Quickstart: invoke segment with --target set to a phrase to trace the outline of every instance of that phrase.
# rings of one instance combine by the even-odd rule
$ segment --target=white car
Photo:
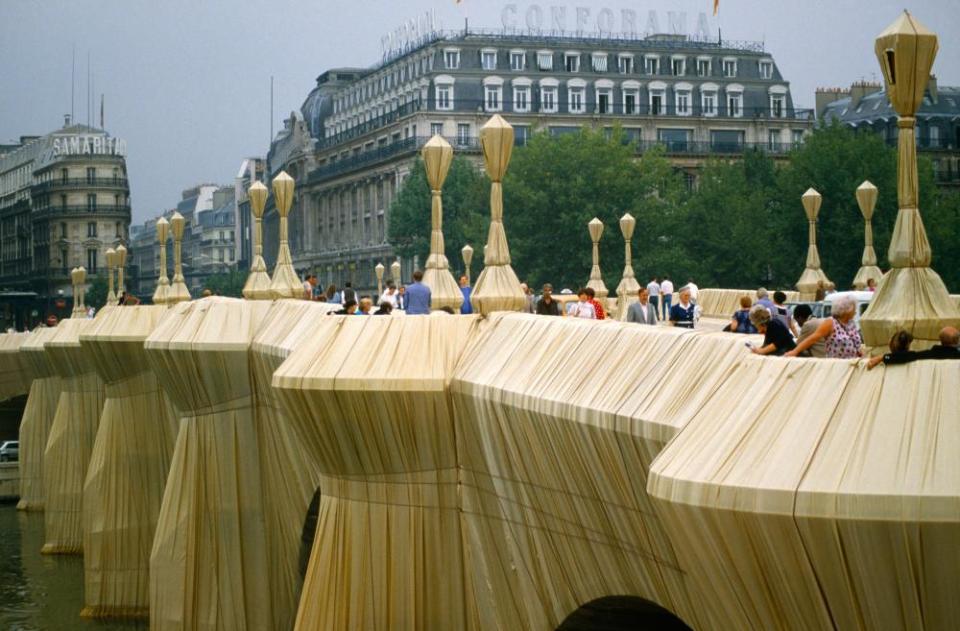
[[[843,292],[835,292],[826,296],[822,303],[823,307],[821,317],[830,317],[833,303],[842,297],[851,297],[856,303],[856,308],[855,321],[859,328],[859,319],[867,309],[876,293],[868,291],[845,291]]]
[[[19,451],[19,441],[4,441],[0,446],[0,462],[5,462],[18,461]]]

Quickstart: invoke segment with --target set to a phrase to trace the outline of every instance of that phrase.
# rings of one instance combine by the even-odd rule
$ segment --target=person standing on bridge
[[[671,311],[673,294],[675,289],[673,284],[665,274],[663,280],[660,284],[661,302],[663,306],[663,319],[669,319]]]
[[[683,328],[693,329],[695,325],[695,313],[696,307],[690,301],[690,293],[688,289],[684,288],[680,290],[678,304],[674,305],[670,308],[669,316],[671,325]]]
[[[413,283],[406,288],[405,296],[406,306],[406,313],[409,315],[429,315],[432,297],[430,288],[422,283],[423,273],[420,269],[413,272]]]
[[[643,286],[638,292],[638,302],[632,304],[628,307],[627,320],[629,322],[648,325],[656,325],[658,321],[658,316],[656,307],[649,301],[649,290]]]
[[[648,283],[647,288],[649,295],[649,299],[655,310],[660,311],[660,304],[659,300],[661,287],[657,277],[652,277],[651,281]]]

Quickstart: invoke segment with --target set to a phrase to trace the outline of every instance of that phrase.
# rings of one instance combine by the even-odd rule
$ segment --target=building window
[[[67,195],[63,194],[60,195],[61,208],[65,209],[67,206]]]
[[[644,56],[645,70],[646,74],[650,75],[654,75],[659,74],[659,57],[653,56]]]
[[[501,110],[502,94],[502,85],[484,85],[485,98],[484,101],[486,111],[491,112],[497,112]]]
[[[679,89],[675,91],[676,114],[682,116],[687,116],[691,115],[691,90]]]
[[[665,89],[659,88],[651,88],[649,91],[649,109],[651,115],[661,115],[663,111],[665,99]]]
[[[521,71],[526,69],[526,57],[524,51],[510,51],[510,66],[512,71]]]
[[[635,89],[623,89],[624,105],[624,113],[630,115],[638,113],[639,94],[639,90]]]
[[[95,211],[97,206],[96,194],[87,194],[87,207],[88,211]]]
[[[727,58],[723,60],[723,76],[729,78],[737,76],[737,60],[734,58]]]
[[[540,71],[551,71],[553,68],[553,53],[550,51],[538,51],[537,56],[537,64]]]
[[[618,56],[618,71],[622,74],[633,74],[633,69],[634,57],[630,55],[623,54]]]
[[[122,238],[122,226],[121,222],[117,221],[119,222],[115,222],[115,237],[118,239]]]
[[[743,116],[742,103],[743,98],[742,93],[728,93],[727,98],[727,114],[732,117],[739,118]]]
[[[92,184],[95,180],[96,176],[96,169],[93,167],[88,167],[86,170],[87,182]]]
[[[579,53],[572,52],[564,53],[564,58],[565,68],[567,72],[575,73],[580,71],[580,57]]]
[[[496,50],[488,49],[481,50],[481,65],[484,70],[492,70],[496,69],[497,63],[497,54]]]
[[[803,143],[804,134],[803,130],[792,130],[792,143],[794,146],[798,146]]]
[[[759,62],[759,67],[760,77],[763,79],[772,79],[772,73],[773,65],[771,61],[765,60]]]
[[[457,143],[463,147],[469,143],[470,135],[470,123],[459,123],[457,127]]]
[[[611,112],[612,106],[612,88],[597,88],[596,93],[596,111],[600,114],[606,114]]]
[[[66,168],[61,168],[60,173],[62,182],[67,182],[68,178],[68,169]]]
[[[681,57],[672,57],[672,74],[675,76],[685,76],[685,58]]]
[[[515,86],[513,88],[513,108],[515,112],[522,113],[530,112],[530,90],[529,86]]]
[[[692,130],[684,129],[657,129],[658,141],[666,146],[667,151],[674,152],[684,152],[688,150],[688,146],[692,135]]]
[[[61,248],[60,253],[60,257],[62,269],[62,272],[65,276],[68,272],[68,249],[64,248]]]
[[[591,56],[592,68],[594,72],[607,72],[608,68],[608,55],[605,53],[593,53]]]
[[[440,84],[436,86],[436,106],[438,110],[453,110],[454,98],[454,92],[453,85],[449,84]]]
[[[716,116],[717,112],[717,93],[714,91],[701,92],[702,104],[702,115],[709,117]]]
[[[740,130],[711,130],[711,149],[715,151],[726,153],[738,153],[742,150],[744,142],[744,131]]]
[[[98,252],[96,248],[87,249],[87,271],[92,274],[97,274],[97,256]]]
[[[585,109],[584,91],[584,87],[568,87],[568,109],[569,113],[584,113]]]
[[[768,149],[773,152],[779,151],[780,147],[780,142],[781,134],[780,130],[768,130]]]
[[[706,77],[711,75],[711,58],[698,58],[697,63],[697,75],[701,77]]]
[[[87,222],[87,237],[97,237],[97,222]]]
[[[460,63],[460,51],[456,49],[448,49],[444,51],[445,69],[459,69]]]
[[[515,146],[525,146],[529,138],[530,130],[529,126],[523,125],[514,126],[515,138]]]
[[[430,133],[431,137],[438,135],[442,136],[443,128],[443,124],[438,122],[430,123]]]
[[[779,94],[772,94],[770,97],[771,116],[775,118],[781,118],[785,117],[785,95]]]
[[[556,86],[541,86],[541,111],[545,113],[556,113],[558,99],[557,95],[558,89]]]

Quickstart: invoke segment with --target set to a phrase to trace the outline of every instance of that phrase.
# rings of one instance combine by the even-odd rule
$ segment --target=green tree
[[[460,249],[469,242],[477,251],[477,258],[482,262],[482,252],[489,220],[487,207],[489,181],[480,173],[476,164],[462,156],[455,156],[443,188],[443,227],[446,251],[452,272],[456,273],[463,268]],[[418,158],[391,206],[389,238],[399,255],[405,258],[419,257],[420,265],[425,265],[429,253],[431,224],[431,196],[422,159]],[[476,260],[473,264],[475,270],[477,266]]]
[[[242,290],[247,278],[247,273],[239,270],[234,270],[229,272],[216,274],[207,277],[204,287],[217,295],[238,298],[242,297]]]
[[[98,310],[102,308],[105,304],[108,293],[108,286],[105,274],[99,274],[94,277],[88,286],[84,298],[84,302],[88,307],[92,306]]]

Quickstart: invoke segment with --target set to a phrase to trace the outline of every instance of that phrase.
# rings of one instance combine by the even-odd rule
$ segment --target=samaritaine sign
[[[54,158],[77,155],[105,155],[126,156],[126,142],[118,138],[90,135],[74,135],[72,136],[61,136],[53,138],[52,149]]]

